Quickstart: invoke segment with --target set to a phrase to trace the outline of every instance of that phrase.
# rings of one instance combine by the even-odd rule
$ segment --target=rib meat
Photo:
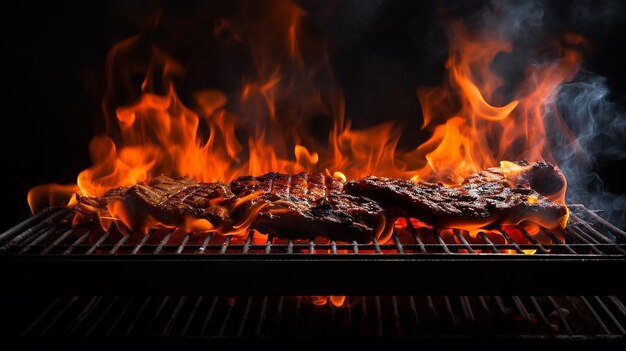
[[[357,196],[366,196],[376,201],[397,215],[417,218],[423,222],[441,228],[465,228],[469,227],[478,228],[491,225],[514,224],[529,220],[548,228],[564,227],[568,209],[563,205],[553,202],[546,196],[539,193],[529,186],[534,182],[538,182],[540,173],[552,184],[541,188],[547,193],[555,192],[555,180],[563,177],[556,167],[548,167],[546,163],[517,164],[525,167],[514,173],[501,168],[492,168],[472,174],[459,186],[446,186],[440,183],[420,182],[416,184],[408,180],[386,178],[371,176],[361,180],[348,182],[345,187],[345,192]]]

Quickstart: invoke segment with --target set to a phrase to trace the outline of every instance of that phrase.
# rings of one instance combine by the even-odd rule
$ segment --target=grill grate
[[[563,237],[545,230],[533,236],[521,228],[504,231],[497,235],[485,232],[473,236],[466,232],[451,229],[437,230],[414,226],[410,220],[396,227],[391,237],[383,243],[375,239],[369,244],[348,243],[323,240],[287,240],[269,237],[250,231],[246,237],[227,237],[203,233],[178,234],[171,231],[153,230],[144,235],[136,234],[123,235],[113,226],[105,232],[98,228],[71,228],[73,212],[68,209],[50,208],[0,235],[0,272],[10,292],[21,293],[37,292],[56,294],[160,294],[237,295],[243,292],[260,295],[444,295],[448,294],[553,295],[621,295],[620,286],[597,272],[626,271],[626,234],[581,205],[570,205],[571,218]],[[198,281],[199,273],[208,279]]]
[[[473,237],[461,230],[434,230],[426,228],[416,228],[409,219],[405,220],[406,226],[396,227],[389,241],[381,244],[374,238],[370,244],[346,243],[331,241],[320,238],[305,240],[291,240],[274,238],[251,231],[244,237],[227,237],[204,233],[175,234],[173,230],[150,230],[147,235],[137,234],[123,235],[113,226],[106,232],[98,228],[70,228],[73,211],[66,209],[49,209],[0,235],[0,253],[4,255],[74,255],[209,254],[229,255],[236,254],[357,254],[361,255],[372,254],[437,254],[474,256],[487,254],[503,256],[531,254],[557,256],[613,255],[626,256],[626,234],[581,205],[570,205],[570,220],[565,232],[565,241],[550,231],[542,229],[540,235],[531,235],[520,227],[515,234],[504,230],[496,236],[484,231]]]
[[[24,337],[35,338],[59,336],[68,337],[184,337],[207,338],[250,337],[361,337],[365,336],[422,338],[435,337],[456,337],[475,338],[481,336],[528,339],[563,338],[575,339],[588,338],[623,338],[626,333],[626,310],[623,297],[613,296],[396,296],[350,296],[340,308],[330,304],[320,306],[313,303],[322,297],[284,296],[185,296],[64,296],[55,298],[30,314],[28,318],[16,317],[21,324],[14,327]]]

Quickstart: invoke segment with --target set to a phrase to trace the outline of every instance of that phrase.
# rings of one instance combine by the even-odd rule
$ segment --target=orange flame
[[[500,95],[501,79],[489,67],[498,53],[511,51],[511,44],[488,33],[473,32],[456,23],[451,26],[450,56],[446,64],[450,80],[440,87],[416,90],[423,111],[423,128],[432,133],[430,139],[413,150],[402,150],[398,145],[401,134],[407,132],[391,121],[368,129],[354,130],[345,114],[344,101],[334,82],[324,44],[309,37],[300,22],[307,13],[290,1],[278,1],[260,20],[242,17],[242,23],[218,21],[214,29],[217,39],[226,37],[248,45],[253,59],[254,72],[242,78],[241,90],[232,95],[209,88],[195,93],[195,107],[186,107],[176,93],[173,77],[181,75],[185,67],[157,49],[152,50],[152,60],[142,87],[143,93],[136,103],[117,108],[111,131],[92,140],[90,148],[93,165],[79,174],[77,181],[78,193],[87,196],[101,196],[111,188],[130,185],[163,174],[171,176],[187,176],[200,181],[228,181],[240,175],[257,175],[271,171],[293,173],[301,171],[325,171],[344,181],[370,175],[405,178],[416,181],[433,179],[453,185],[474,171],[498,165],[501,160],[552,160],[547,145],[543,118],[545,106],[552,104],[559,86],[577,72],[581,58],[580,52],[557,45],[559,55],[554,61],[530,67],[526,78],[510,99]],[[28,196],[33,212],[42,208],[41,202],[58,203],[58,198],[66,199],[76,188],[34,188]],[[112,63],[123,60],[141,40],[134,37],[113,47],[109,58]],[[311,131],[310,124],[326,125],[321,115],[333,119],[327,141],[323,142]],[[188,219],[183,226],[190,230],[214,230],[212,223]],[[126,226],[132,222],[117,205],[111,204],[110,213]],[[164,95],[155,94],[156,77],[163,77],[167,89]],[[249,217],[227,233],[243,233]],[[564,40],[577,43],[584,39],[569,34]],[[461,228],[473,233],[474,228]],[[158,222],[145,226],[160,226]]]

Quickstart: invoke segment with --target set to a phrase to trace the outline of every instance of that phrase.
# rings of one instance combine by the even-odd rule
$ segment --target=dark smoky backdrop
[[[297,2],[307,13],[301,22],[309,31],[329,44],[329,61],[335,78],[345,97],[347,114],[356,129],[391,119],[403,124],[405,129],[417,131],[421,123],[420,106],[416,96],[416,87],[438,85],[445,76],[444,62],[447,56],[446,22],[452,18],[461,18],[471,25],[480,25],[481,12],[501,12],[516,33],[511,34],[521,58],[499,71],[513,85],[524,63],[532,58],[523,56],[524,48],[538,45],[563,32],[578,33],[587,38],[582,77],[566,89],[567,96],[559,99],[559,104],[568,115],[564,116],[582,136],[592,155],[578,175],[586,179],[579,187],[591,191],[612,193],[609,207],[626,208],[626,201],[620,201],[615,195],[626,194],[626,148],[626,70],[622,53],[626,51],[626,6],[615,1],[484,1],[302,0]],[[232,17],[241,5],[260,8],[273,5],[271,1],[64,1],[44,2],[23,0],[2,3],[2,159],[6,196],[0,230],[11,227],[30,215],[25,196],[31,187],[45,183],[74,183],[78,173],[91,165],[87,146],[94,135],[105,131],[104,97],[107,91],[106,56],[113,45],[138,33],[150,32],[155,43],[173,57],[183,62],[199,57],[206,66],[198,65],[178,83],[177,90],[186,104],[196,88],[215,88],[228,92],[240,89],[238,77],[250,67],[246,55],[235,47],[224,48],[213,42],[212,30],[216,19]],[[106,108],[131,102],[139,96],[136,91],[121,90],[114,93]],[[401,141],[404,147],[413,147],[428,136],[417,133],[405,134]],[[138,87],[143,78],[139,69],[134,82]],[[587,204],[591,208],[602,202],[603,198]],[[583,195],[572,199],[586,203]]]

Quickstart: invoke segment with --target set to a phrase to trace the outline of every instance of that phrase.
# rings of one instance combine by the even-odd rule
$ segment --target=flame
[[[423,115],[423,129],[431,134],[429,139],[413,149],[402,149],[398,143],[402,134],[411,132],[391,121],[366,129],[355,130],[345,112],[344,101],[328,63],[329,53],[323,40],[313,40],[300,21],[308,14],[291,1],[275,1],[272,6],[250,9],[244,4],[240,20],[218,20],[213,31],[217,42],[239,42],[250,50],[253,69],[242,76],[240,85],[233,94],[210,88],[196,91],[193,96],[195,101],[185,104],[177,94],[177,78],[184,74],[185,66],[158,48],[151,47],[149,63],[135,66],[145,68],[145,77],[139,97],[134,103],[118,107],[109,118],[107,133],[94,138],[89,147],[94,165],[79,173],[76,186],[63,187],[53,186],[35,187],[28,195],[33,212],[42,208],[42,198],[51,204],[67,201],[73,192],[92,197],[101,196],[109,189],[132,185],[159,175],[184,176],[205,182],[228,181],[240,175],[258,175],[272,171],[291,173],[303,171],[324,171],[343,181],[374,175],[410,179],[414,181],[435,180],[452,186],[473,172],[498,165],[503,160],[553,160],[546,142],[544,112],[547,106],[553,106],[558,87],[573,76],[580,66],[581,53],[556,41],[556,59],[529,67],[525,78],[513,93],[504,95],[501,89],[503,80],[489,67],[499,53],[512,52],[512,45],[494,33],[471,30],[457,23],[450,24],[450,54],[446,64],[448,78],[440,87],[416,89]],[[109,55],[110,80],[115,81],[115,69],[131,54],[142,48],[142,36],[135,36],[116,45]],[[119,203],[112,202],[109,209],[112,218],[101,218],[102,226],[110,226],[113,219],[120,227],[137,228],[136,222]],[[238,235],[244,233],[260,208],[255,206],[242,222],[220,230],[222,234]],[[217,231],[216,227],[206,220],[187,218],[181,226],[187,231]],[[383,241],[390,237],[394,221],[382,221],[377,233]],[[321,140],[310,125],[329,126],[328,140]],[[569,33],[562,41],[580,44],[585,39]],[[142,227],[168,227],[150,217]],[[475,226],[459,227],[474,237],[480,228]],[[564,188],[556,199],[563,203]],[[536,203],[538,199],[529,197],[528,204]],[[330,298],[336,306],[342,299]],[[253,16],[254,11],[262,11],[261,15]],[[254,199],[255,194],[239,203]]]

